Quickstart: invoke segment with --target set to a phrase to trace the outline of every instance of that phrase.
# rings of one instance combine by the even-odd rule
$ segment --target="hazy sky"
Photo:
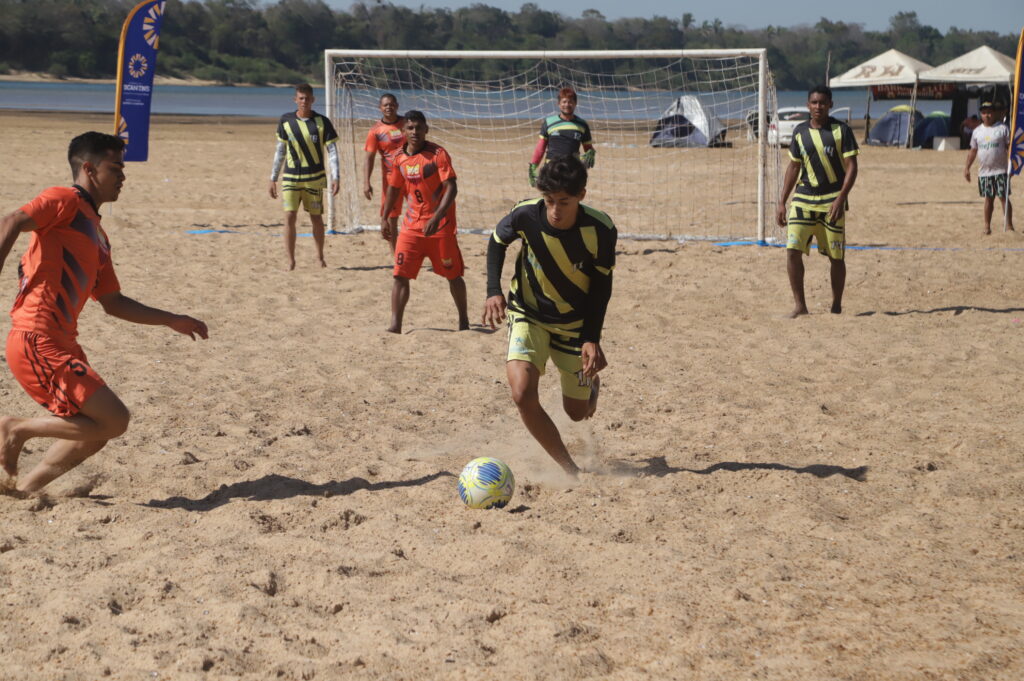
[[[929,25],[944,33],[952,26],[965,29],[990,30],[1018,35],[1024,24],[1024,0],[908,0],[893,2],[886,0],[859,0],[840,3],[822,2],[816,10],[806,11],[807,3],[792,0],[762,1],[718,0],[712,3],[684,3],[661,0],[562,0],[556,4],[535,0],[536,5],[558,11],[566,16],[577,17],[586,9],[597,9],[607,18],[668,16],[676,19],[687,11],[694,15],[698,24],[705,20],[721,19],[724,24],[756,28],[772,25],[788,27],[804,24],[814,24],[823,16],[831,20],[863,24],[867,30],[881,30],[888,27],[890,17],[900,11],[916,11],[922,24]],[[414,8],[422,6],[455,8],[468,6],[480,0],[393,0],[392,4]],[[515,12],[524,4],[523,0],[482,0],[483,4]],[[345,9],[351,6],[351,0],[328,0],[328,4]],[[377,0],[364,0],[366,4],[371,5]]]

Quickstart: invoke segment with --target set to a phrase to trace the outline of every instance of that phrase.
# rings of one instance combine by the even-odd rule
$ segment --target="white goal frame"
[[[769,121],[769,87],[774,87],[769,75],[766,48],[748,49],[691,49],[623,50],[513,51],[410,50],[384,50],[330,49],[324,50],[324,78],[327,116],[333,120],[336,107],[333,62],[337,58],[473,59],[534,59],[538,60],[581,59],[607,59],[682,58],[705,59],[746,57],[758,60],[757,126],[757,206],[756,239],[759,244],[766,244],[766,216],[768,161],[767,133]],[[333,229],[335,214],[334,197],[325,192],[328,230]],[[659,238],[654,235],[636,235],[642,238]],[[361,176],[348,181],[363,181]]]

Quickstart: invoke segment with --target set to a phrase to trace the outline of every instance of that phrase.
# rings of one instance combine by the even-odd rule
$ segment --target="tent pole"
[[[872,97],[872,91],[870,85],[867,89],[866,115],[865,116],[866,124],[863,142],[866,144],[868,140],[871,127],[870,108]]]
[[[916,110],[916,102],[918,85],[918,81],[915,77],[911,100],[910,111],[908,114],[908,128],[905,148],[911,148],[914,124],[913,114]]]

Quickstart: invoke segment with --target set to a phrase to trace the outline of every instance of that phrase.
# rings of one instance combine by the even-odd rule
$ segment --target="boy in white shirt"
[[[999,197],[1003,205],[1008,230],[1013,232],[1012,215],[1012,206],[1008,199],[1007,167],[1009,143],[1009,129],[1003,122],[996,123],[996,113],[994,104],[989,101],[983,101],[980,106],[982,124],[975,128],[972,135],[964,173],[965,179],[970,182],[970,169],[976,157],[979,161],[978,184],[980,195],[985,199],[984,210],[985,228],[983,234],[987,235],[991,234],[991,221],[995,197]]]

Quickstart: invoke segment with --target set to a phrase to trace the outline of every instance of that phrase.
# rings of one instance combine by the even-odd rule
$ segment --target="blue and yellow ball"
[[[505,507],[514,493],[515,483],[514,477],[509,467],[499,459],[488,457],[480,457],[469,462],[460,473],[457,487],[460,498],[469,508],[485,509]]]

